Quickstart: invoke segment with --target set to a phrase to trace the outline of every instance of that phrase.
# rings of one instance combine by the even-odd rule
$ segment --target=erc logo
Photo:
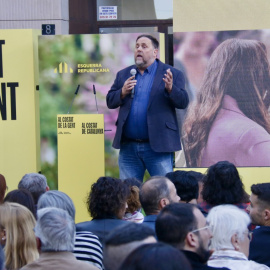
[[[54,73],[73,73],[73,69],[69,67],[68,68],[68,64],[64,62],[65,63],[61,62],[58,67],[59,68],[55,68],[54,71]]]

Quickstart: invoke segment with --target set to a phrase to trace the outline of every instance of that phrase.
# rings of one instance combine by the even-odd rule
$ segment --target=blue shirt
[[[151,90],[158,65],[156,60],[155,62],[145,70],[143,74],[140,73],[138,69],[135,78],[137,81],[135,88],[135,92],[130,111],[126,122],[124,128],[124,137],[132,139],[148,139],[149,137],[148,133],[147,118],[147,109]]]

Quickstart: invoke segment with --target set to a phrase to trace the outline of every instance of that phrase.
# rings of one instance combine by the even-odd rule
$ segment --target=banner
[[[58,160],[58,189],[69,195],[72,199],[77,210],[76,213],[76,222],[82,222],[89,219],[89,214],[85,205],[86,195],[89,192],[92,185],[97,179],[105,174],[104,153],[104,117],[100,114],[63,114],[57,116]]]
[[[0,131],[0,173],[5,176],[9,190],[15,189],[24,174],[34,172],[40,171],[40,151],[39,116],[38,67],[38,56],[37,58],[38,49],[37,45],[39,30],[0,30]]]

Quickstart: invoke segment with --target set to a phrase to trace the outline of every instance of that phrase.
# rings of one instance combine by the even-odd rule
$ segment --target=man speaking
[[[114,82],[106,97],[108,109],[114,109],[120,107],[118,118],[116,124],[117,128],[115,137],[113,143],[113,148],[120,149],[119,156],[119,161],[120,179],[134,177],[142,181],[146,168],[151,176],[159,175],[163,176],[167,173],[173,170],[173,153],[181,149],[180,136],[176,116],[175,108],[184,109],[188,106],[188,96],[184,88],[185,83],[183,74],[179,71],[168,65],[161,62],[157,58],[159,43],[157,39],[150,35],[143,35],[137,36],[134,56],[136,65],[133,65],[118,72]]]

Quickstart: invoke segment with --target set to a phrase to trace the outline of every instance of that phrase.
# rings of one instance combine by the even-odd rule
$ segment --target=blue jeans
[[[155,175],[164,176],[169,172],[173,171],[173,153],[164,153],[154,152],[151,148],[149,143],[126,142],[122,142],[119,154],[119,161],[118,159],[120,174],[120,179],[132,178],[132,177],[142,181],[144,176],[146,168],[151,176],[157,176]]]

